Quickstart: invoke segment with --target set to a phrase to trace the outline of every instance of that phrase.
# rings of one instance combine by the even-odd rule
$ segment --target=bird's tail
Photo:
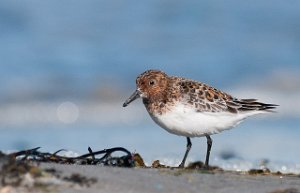
[[[274,104],[270,104],[259,102],[258,103],[257,99],[240,99],[235,101],[240,107],[237,109],[240,111],[260,111],[271,112],[275,112],[276,107],[280,105]]]

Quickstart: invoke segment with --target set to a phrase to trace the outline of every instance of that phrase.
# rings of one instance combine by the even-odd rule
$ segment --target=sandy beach
[[[198,169],[203,167],[203,162],[195,162],[191,163],[184,169],[174,168],[160,164],[159,160],[154,161],[151,167],[146,167],[143,162],[142,158],[136,153],[133,158],[135,165],[127,165],[127,162],[120,162],[128,159],[128,156],[116,157],[112,157],[102,160],[102,164],[91,164],[102,159],[85,159],[85,155],[75,158],[70,158],[58,156],[54,154],[42,153],[37,151],[38,147],[33,149],[22,151],[6,155],[2,153],[0,156],[0,193],[35,192],[58,192],[71,193],[75,192],[88,193],[100,192],[107,193],[138,193],[142,192],[147,193],[170,192],[177,193],[187,192],[196,193],[253,193],[300,193],[300,174],[295,173],[285,174],[278,172],[271,172],[268,168],[260,169],[252,169],[248,171],[241,172],[225,170],[216,166],[210,166],[209,169]],[[104,150],[109,154],[114,150],[119,150],[120,148]],[[22,159],[17,156],[22,156],[27,155]],[[117,161],[119,163],[121,167],[116,166]],[[34,159],[29,156],[35,155]],[[72,162],[76,160],[77,164]],[[91,152],[94,154],[98,152]],[[85,154],[90,156],[91,154]]]
[[[66,185],[58,183],[54,188],[48,187],[46,192],[57,192],[72,193],[75,191],[85,193],[101,192],[110,193],[123,192],[138,193],[142,192],[147,193],[170,192],[179,193],[186,192],[209,193],[236,193],[292,193],[296,193],[300,192],[300,179],[298,175],[293,176],[277,175],[279,176],[270,175],[266,176],[260,175],[253,175],[231,172],[218,172],[212,173],[196,170],[162,169],[127,168],[108,167],[98,166],[82,166],[76,165],[44,164],[39,165],[44,169],[53,169],[61,172],[59,176],[69,176],[75,173],[88,178],[96,179],[96,181],[88,186],[74,185]],[[43,192],[43,189],[35,189],[34,192]]]

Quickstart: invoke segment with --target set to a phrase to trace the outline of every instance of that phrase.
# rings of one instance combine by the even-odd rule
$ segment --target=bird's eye
[[[151,86],[155,84],[155,81],[154,80],[150,80],[149,82],[149,86],[150,84]]]

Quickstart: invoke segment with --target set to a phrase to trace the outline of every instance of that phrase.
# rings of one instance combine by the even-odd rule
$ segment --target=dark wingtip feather
[[[237,110],[246,111],[251,111],[255,110],[262,111],[274,112],[273,109],[277,109],[275,108],[280,105],[275,104],[270,104],[258,102],[257,101],[256,99],[242,99],[240,100],[236,100],[235,102],[240,104],[242,106]]]
[[[271,112],[275,113],[276,112],[275,109],[280,105],[274,104],[265,104],[265,106],[261,109],[260,110],[264,111]]]
[[[241,99],[240,101],[248,103],[250,102],[254,102],[258,100],[256,99]]]

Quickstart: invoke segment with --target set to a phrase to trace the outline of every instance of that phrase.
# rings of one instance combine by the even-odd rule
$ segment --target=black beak
[[[136,99],[140,97],[141,92],[137,90],[124,102],[123,107],[125,107],[130,103]]]

